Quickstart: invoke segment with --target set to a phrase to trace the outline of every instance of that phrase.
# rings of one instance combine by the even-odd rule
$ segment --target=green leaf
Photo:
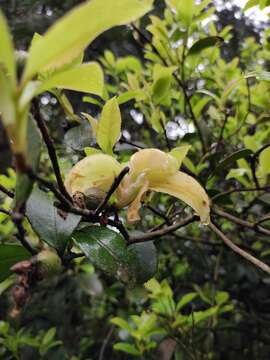
[[[120,105],[136,98],[136,97],[139,93],[139,91],[134,90],[132,91],[128,91],[118,96],[117,99],[118,104]]]
[[[260,167],[262,171],[264,176],[270,174],[270,146],[269,146],[260,153],[259,157],[259,161]]]
[[[189,317],[188,321],[190,325],[196,325],[201,322],[206,320],[214,315],[216,315],[218,311],[218,307],[216,306],[217,307],[212,307],[204,311],[200,311],[194,312]]]
[[[156,103],[160,103],[167,95],[170,89],[171,84],[172,80],[172,75],[176,68],[177,67],[166,67],[159,64],[155,64],[154,66],[153,73],[153,78],[154,80],[152,88],[153,99]]]
[[[121,133],[121,115],[119,107],[115,97],[106,102],[104,106],[99,120],[97,132],[97,143],[105,153],[112,154],[112,150],[115,144],[120,137]]]
[[[42,240],[60,252],[64,251],[73,232],[79,224],[81,217],[70,213],[65,216],[59,215],[58,210],[54,205],[54,201],[44,192],[36,188],[35,188],[27,202],[26,207],[26,215],[34,230],[40,238]]]
[[[0,101],[0,112],[3,123],[11,139],[15,139],[15,129],[16,115],[15,106],[13,90],[10,82],[9,82],[7,77],[4,71],[0,65],[0,94],[1,92]]]
[[[84,96],[82,99],[82,101],[88,103],[96,105],[101,108],[102,108],[102,104],[101,101],[100,101],[97,99],[91,96]]]
[[[34,119],[30,114],[28,118],[27,135],[27,141],[26,160],[28,164],[35,173],[37,172],[39,164],[41,152],[42,142],[41,136]],[[15,204],[19,207],[26,201],[30,194],[32,190],[33,184],[33,180],[31,180],[27,174],[22,173],[18,173],[17,175],[15,193]]]
[[[270,81],[270,72],[266,71],[252,71],[254,72],[250,72],[245,75],[245,78],[253,78],[253,77],[257,79],[258,80]]]
[[[132,344],[121,342],[114,344],[113,348],[116,350],[122,351],[129,354],[136,356],[140,356],[141,354],[137,348]]]
[[[16,283],[17,278],[15,274],[14,274],[12,275],[11,275],[4,280],[5,281],[0,280],[0,296],[9,288],[15,283]],[[0,272],[0,276],[1,278],[1,274]]]
[[[119,317],[115,317],[111,319],[111,323],[118,326],[119,327],[124,330],[126,330],[131,333],[133,330],[133,329],[129,323],[125,320]]]
[[[91,147],[86,147],[85,146],[84,151],[86,155],[86,156],[90,156],[95,154],[102,153],[102,151],[98,149]]]
[[[223,170],[229,165],[233,164],[234,163],[238,160],[244,158],[246,158],[252,154],[252,151],[249,149],[241,149],[243,150],[239,150],[231,154],[221,161],[218,164],[214,170],[211,175],[211,177],[215,174],[216,174]]]
[[[189,303],[196,297],[197,297],[197,295],[194,291],[193,293],[189,293],[183,296],[177,304],[176,309],[178,311],[180,311],[183,307]]]
[[[186,27],[189,27],[190,23],[191,24],[194,12],[194,6],[195,1],[193,0],[177,0],[175,1],[176,5],[177,13],[179,20],[181,20]]]
[[[223,304],[229,300],[229,295],[228,293],[223,291],[219,291],[215,296],[215,300],[217,304],[218,306],[219,304],[219,306]]]
[[[7,22],[1,10],[0,11],[0,68],[2,68],[4,72],[7,76],[10,81],[12,88],[15,88],[16,82],[16,67],[15,63],[14,52],[11,35],[9,31]]]
[[[200,39],[194,43],[193,44],[189,50],[187,56],[194,55],[195,55],[207,48],[215,46],[220,46],[224,41],[224,39],[222,37],[218,36],[211,36],[207,37]]]
[[[122,281],[133,285],[144,282],[154,275],[157,265],[157,261],[156,250],[153,243],[135,244],[128,247],[126,242],[121,235],[110,229],[98,226],[90,226],[78,231],[74,231],[73,238],[81,250],[96,266],[109,275],[117,277]]]
[[[257,5],[259,2],[258,0],[251,0],[247,1],[247,2],[243,10],[246,11],[251,8]]]
[[[2,281],[8,277],[11,273],[10,268],[15,264],[20,261],[29,259],[31,255],[29,253],[25,248],[21,246],[4,244],[0,244],[0,281]]]
[[[93,62],[91,63],[85,63],[72,68],[62,72],[58,72],[48,78],[38,87],[36,91],[36,95],[55,88],[61,89],[65,89],[83,92],[87,93],[91,93],[102,97],[103,94],[104,80],[102,69],[98,63]]]
[[[109,0],[105,1],[101,0],[92,0],[84,3],[71,11],[58,21],[49,29],[41,40],[34,42],[29,51],[29,57],[23,77],[25,81],[33,77],[34,74],[42,70],[57,68],[77,57],[98,35],[116,25],[123,25],[135,20],[143,15],[151,9],[153,0]]]

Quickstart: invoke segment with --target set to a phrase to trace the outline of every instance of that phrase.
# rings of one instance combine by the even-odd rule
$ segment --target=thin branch
[[[211,222],[208,226],[214,232],[222,239],[224,243],[236,253],[250,262],[265,272],[269,274],[270,274],[270,267],[266,264],[260,260],[245,251],[232,242],[218,227]]]
[[[34,98],[33,103],[34,113],[34,117],[41,132],[42,136],[47,148],[48,152],[52,165],[57,182],[60,191],[69,201],[73,201],[72,200],[66,189],[62,178],[58,161],[57,157],[52,138],[50,137],[47,126],[42,118],[39,107],[38,100]]]
[[[263,151],[267,148],[270,147],[270,143],[268,143],[266,144],[256,151],[253,156],[257,158],[261,153]]]
[[[124,167],[126,168],[123,168],[119,175],[115,178],[113,184],[112,184],[110,189],[106,195],[95,211],[95,215],[98,215],[104,209],[108,202],[110,198],[120,184],[122,180],[129,171],[129,167]]]
[[[119,139],[119,143],[122,144],[127,144],[136,148],[140,149],[144,149],[145,147],[142,146],[129,141],[124,138],[120,138],[122,139]]]
[[[108,225],[112,226],[118,229],[119,231],[125,239],[129,242],[130,238],[128,233],[124,226],[121,222],[122,221],[117,220],[107,219],[107,221]]]
[[[220,145],[223,139],[223,135],[227,122],[229,117],[227,112],[224,113],[225,117],[221,128],[219,137],[217,143],[216,147],[216,151],[218,151]]]
[[[253,157],[250,157],[250,164],[253,180],[255,184],[256,188],[259,188],[260,186],[256,173],[256,166],[257,158],[255,156],[251,156]]]
[[[14,212],[16,213],[12,213],[12,220],[16,227],[17,227],[18,233],[16,236],[21,243],[24,248],[28,250],[31,255],[33,255],[37,254],[37,252],[28,242],[25,238],[25,230],[22,224],[23,219],[23,215],[20,213]]]
[[[0,208],[0,213],[4,213],[3,214],[11,216],[11,212],[2,208]]]
[[[7,189],[2,185],[0,183],[0,191],[4,192],[3,193],[11,198],[15,198],[13,197],[15,196],[13,192]]]
[[[195,215],[189,215],[189,216],[182,220],[172,225],[166,227],[162,229],[150,232],[135,236],[130,238],[129,242],[130,244],[143,242],[150,241],[152,240],[160,237],[173,232],[180,228],[185,226],[197,220],[199,218]]]
[[[213,201],[219,198],[220,197],[227,195],[229,195],[233,193],[248,192],[265,191],[266,191],[270,190],[270,186],[264,186],[266,187],[252,188],[245,188],[233,189],[222,192],[213,196],[211,199]]]
[[[53,183],[43,178],[36,174],[30,169],[27,172],[30,178],[40,183],[41,184],[53,193],[55,196],[61,203],[69,208],[72,206],[72,202],[67,199],[56,187]]]
[[[243,220],[238,217],[235,216],[215,207],[212,210],[213,213],[229,220],[241,226],[252,229],[253,230],[269,236],[270,236],[270,230],[267,229],[261,226],[259,226],[255,223],[253,223],[249,221]]]
[[[186,87],[185,85],[177,75],[176,73],[172,73],[176,81],[181,88],[183,92],[187,106],[188,106],[191,118],[198,133],[202,147],[203,151],[203,153],[206,153],[206,144],[199,124],[193,111],[193,109],[191,103],[190,98],[187,93]],[[161,55],[154,45],[152,44],[151,39],[150,39],[138,28],[133,24],[132,23],[132,28],[141,36],[148,45],[150,45],[155,54],[156,54],[165,66],[169,65]]]

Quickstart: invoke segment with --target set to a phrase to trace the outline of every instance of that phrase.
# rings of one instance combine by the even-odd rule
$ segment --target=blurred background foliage
[[[32,291],[31,298],[18,318],[11,318],[12,304],[10,286],[15,282],[12,276],[0,284],[0,359],[130,359],[136,357],[143,359],[203,359],[269,359],[270,347],[269,325],[270,321],[269,278],[230,251],[206,229],[192,223],[188,228],[171,234],[156,241],[159,255],[158,273],[145,286],[130,288],[102,273],[87,260],[76,260],[75,264],[63,274],[44,281]],[[219,163],[229,155],[244,148],[256,152],[269,138],[269,83],[251,78],[243,79],[243,73],[268,71],[270,50],[268,24],[246,16],[234,2],[202,1],[204,5],[190,24],[189,41],[183,42],[183,24],[178,22],[162,0],[155,2],[152,21],[148,16],[136,25],[139,31],[131,27],[113,28],[93,42],[85,54],[85,60],[96,59],[101,63],[105,72],[108,96],[122,95],[123,133],[116,150],[123,161],[135,150],[134,146],[166,148],[189,143],[193,146],[184,165],[187,171],[197,176],[213,196],[234,187],[253,185],[250,167],[246,158],[234,159],[218,167]],[[26,50],[35,32],[43,33],[55,20],[81,1],[0,0],[1,8],[8,18],[17,49]],[[42,113],[55,139],[63,172],[84,155],[84,147],[95,146],[95,139],[88,124],[78,125],[68,118],[52,94],[45,94],[41,96]],[[159,47],[160,37],[166,51],[165,59],[168,66],[179,66],[187,94],[192,95],[191,102],[195,118],[200,119],[200,127],[208,152],[202,157],[200,142],[181,89],[170,73],[165,79],[169,84],[165,94],[153,88],[155,64],[164,65],[151,44],[156,44],[161,54],[164,49]],[[217,203],[235,212],[237,216],[250,220],[258,219],[270,210],[269,194],[237,193],[217,198]],[[140,230],[159,227],[169,216],[183,212],[182,205],[166,195],[155,195],[144,208]],[[269,238],[232,224],[226,220],[221,220],[222,229],[230,234],[233,240],[267,262],[269,256]],[[0,183],[13,190],[15,181],[7,139],[1,126],[0,131]],[[76,114],[84,110],[96,117],[101,109],[100,99],[89,97],[83,101],[83,95],[66,91]],[[184,46],[190,48],[193,41],[206,36],[219,36],[225,39],[223,45],[198,50],[179,65]],[[10,243],[15,230],[7,216],[0,214],[0,243]],[[260,159],[258,174],[261,186],[269,183],[269,157],[265,155],[266,159]],[[42,154],[42,175],[52,178],[46,152]],[[2,196],[1,207],[8,208],[11,202]],[[145,29],[151,22],[150,33]],[[152,208],[158,209],[159,215],[153,212]]]

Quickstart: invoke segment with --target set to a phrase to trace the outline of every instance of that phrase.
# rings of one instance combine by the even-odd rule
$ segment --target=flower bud
[[[32,262],[36,267],[37,274],[38,278],[43,279],[47,277],[49,277],[61,272],[62,268],[61,260],[59,256],[54,251],[45,249],[47,250],[43,250],[36,255],[32,258]]]

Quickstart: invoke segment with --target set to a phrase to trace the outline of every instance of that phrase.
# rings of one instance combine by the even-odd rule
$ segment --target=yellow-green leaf
[[[177,67],[166,67],[159,64],[154,65],[153,76],[154,81],[152,89],[153,98],[156,103],[160,103],[167,95],[170,89],[172,78],[173,71],[175,71]]]
[[[195,1],[193,0],[180,0],[176,2],[177,9],[177,13],[178,17],[183,23],[186,27],[189,27],[193,18]]]
[[[16,69],[15,65],[14,52],[11,35],[9,31],[7,23],[5,18],[2,12],[0,10],[0,66],[4,68],[4,72],[8,75],[8,77],[10,80],[13,87],[15,87],[16,79]]]
[[[98,35],[116,25],[123,25],[135,20],[150,10],[152,6],[153,0],[92,0],[84,3],[71,11],[58,21],[47,31],[42,40],[33,43],[29,53],[29,57],[24,75],[24,81],[35,75],[38,71],[60,67],[64,64],[69,62],[81,53]]]
[[[189,150],[192,147],[189,145],[185,145],[174,148],[170,151],[170,155],[171,155],[177,159],[179,167],[180,167]]]
[[[55,88],[66,89],[90,93],[97,95],[102,96],[103,92],[104,79],[102,70],[99,64],[93,62],[91,63],[87,63],[77,66],[65,71],[57,73],[53,75],[44,81],[37,90],[38,94],[49,90]]]
[[[14,126],[16,118],[15,115],[15,105],[13,99],[13,93],[12,89],[11,84],[8,80],[6,75],[5,75],[4,71],[0,66],[0,95],[1,93],[0,100],[0,114],[3,120],[3,122],[4,126],[8,128],[9,127]]]
[[[259,160],[260,166],[262,170],[264,176],[270,174],[270,147],[268,147],[260,153]]]
[[[112,154],[112,150],[115,144],[118,140],[120,136],[121,132],[121,115],[117,100],[115,97],[106,102],[103,108],[100,118],[98,126],[97,135],[97,142],[103,151],[109,154]]]

